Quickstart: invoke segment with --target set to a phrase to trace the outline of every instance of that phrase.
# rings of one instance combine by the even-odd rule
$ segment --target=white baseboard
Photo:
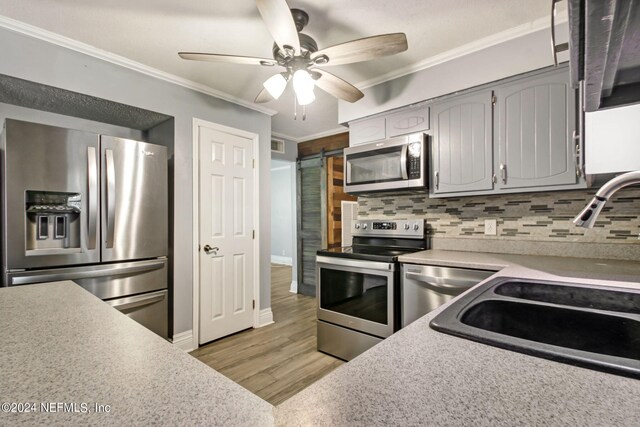
[[[273,313],[270,307],[265,309],[260,310],[259,317],[259,319],[258,328],[266,326],[270,324],[274,323],[273,317]]]
[[[179,348],[187,352],[193,351],[197,348],[197,344],[194,343],[193,331],[189,330],[177,334],[173,336],[172,342]]]
[[[293,261],[291,257],[287,257],[274,255],[271,255],[271,263],[285,265],[292,266]]]
[[[290,287],[290,292],[293,293],[298,293],[298,284],[297,280],[292,280]]]

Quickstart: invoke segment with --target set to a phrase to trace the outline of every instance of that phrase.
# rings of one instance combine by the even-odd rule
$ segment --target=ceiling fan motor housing
[[[317,44],[313,38],[303,33],[298,33],[300,44],[301,50],[301,54],[295,56],[301,56],[307,59],[310,55],[318,50]],[[292,57],[281,50],[275,42],[272,50],[273,54],[273,58],[279,63],[284,66],[286,66],[286,64]]]

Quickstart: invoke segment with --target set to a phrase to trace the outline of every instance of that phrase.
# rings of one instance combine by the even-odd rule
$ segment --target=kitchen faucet
[[[584,228],[592,228],[599,214],[610,197],[619,190],[625,187],[636,184],[640,184],[640,171],[634,171],[625,173],[614,178],[609,181],[601,187],[586,207],[573,219],[573,223]]]

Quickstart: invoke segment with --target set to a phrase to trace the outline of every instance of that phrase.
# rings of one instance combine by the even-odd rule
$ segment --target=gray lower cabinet
[[[577,184],[575,150],[572,134],[575,128],[575,94],[569,83],[569,73],[564,69],[532,78],[528,78],[498,87],[496,109],[496,132],[498,151],[496,170],[498,174],[498,187],[504,189],[511,188],[542,187]]]
[[[492,118],[492,91],[484,91],[451,99],[432,105],[433,136],[432,155],[432,191],[436,194],[489,190],[493,189]]]

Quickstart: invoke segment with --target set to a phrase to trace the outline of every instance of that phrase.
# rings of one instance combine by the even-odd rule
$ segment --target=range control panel
[[[395,220],[391,221],[383,220],[354,220],[352,223],[352,235],[379,237],[397,237],[424,238],[425,220],[415,220]]]

